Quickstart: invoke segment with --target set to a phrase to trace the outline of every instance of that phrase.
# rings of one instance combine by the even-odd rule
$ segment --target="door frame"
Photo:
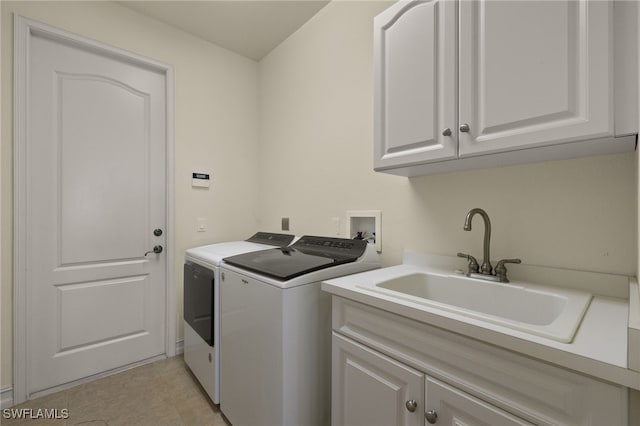
[[[174,168],[174,71],[172,66],[122,49],[116,48],[15,14],[14,20],[14,126],[13,130],[14,142],[14,179],[13,274],[14,279],[13,292],[13,404],[21,403],[28,399],[27,327],[29,320],[27,314],[26,277],[27,237],[26,218],[29,211],[26,194],[27,170],[26,164],[27,154],[26,144],[29,138],[29,101],[30,39],[35,35],[59,42],[79,46],[84,49],[120,59],[164,74],[166,102],[165,118],[166,134],[166,231],[165,304],[165,355],[168,357],[176,355],[176,312],[175,275],[174,202],[175,187]]]

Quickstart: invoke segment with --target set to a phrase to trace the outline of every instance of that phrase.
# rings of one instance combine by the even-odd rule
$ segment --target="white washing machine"
[[[275,246],[282,247],[289,245],[294,239],[293,235],[258,232],[247,240],[218,243],[189,249],[185,252],[184,275],[184,360],[214,403],[220,404],[220,294],[219,288],[220,278],[220,265],[224,257],[272,248]]]
[[[330,425],[331,402],[330,393],[331,369],[331,300],[329,294],[321,291],[321,281],[381,267],[374,246],[363,241],[322,237],[304,236],[292,245],[225,258],[221,268],[221,385],[222,389],[220,409],[234,426],[254,425],[271,426]]]

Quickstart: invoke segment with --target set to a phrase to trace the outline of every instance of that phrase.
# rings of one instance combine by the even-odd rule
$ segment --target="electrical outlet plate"
[[[357,235],[357,232],[364,232],[364,238],[366,239],[375,233],[375,244],[377,253],[382,251],[381,240],[381,210],[363,210],[361,211],[347,211],[346,220],[347,234],[348,238],[352,238]]]

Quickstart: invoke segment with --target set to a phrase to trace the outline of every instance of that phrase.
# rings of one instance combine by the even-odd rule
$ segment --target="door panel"
[[[611,2],[589,1],[493,1],[481,0],[460,2],[459,99],[459,121],[469,125],[470,131],[459,134],[459,157],[553,144],[566,141],[613,136],[612,103],[612,47]]]
[[[150,145],[150,121],[145,118],[149,112],[150,98],[148,94],[139,92],[116,81],[93,75],[58,74],[53,114],[59,116],[57,129],[60,152],[57,170],[60,175],[61,195],[60,205],[61,231],[61,264],[71,264],[110,260],[138,258],[146,250],[147,219],[149,215],[148,164]],[[95,226],[104,223],[117,223],[118,227],[108,226]],[[123,202],[128,208],[121,208]]]
[[[141,333],[146,333],[144,321],[144,303],[148,276],[141,276],[122,279],[84,283],[70,284],[57,286],[58,292],[57,297],[60,335],[57,353],[84,348],[100,343]],[[87,301],[96,301],[88,304]],[[82,317],[82,321],[77,320]],[[115,311],[118,315],[114,316]]]
[[[436,379],[427,376],[425,386],[425,411],[427,419],[424,425],[433,424],[448,426],[494,426],[498,425],[505,426],[532,426],[532,423],[527,422],[483,401],[465,393]]]
[[[155,244],[165,245],[165,236],[153,236],[154,228],[166,229],[166,83],[164,74],[121,59],[115,55],[81,45],[33,34],[30,40],[29,59],[28,130],[26,168],[27,237],[26,246],[27,341],[27,388],[29,394],[165,353],[166,262],[164,253],[144,256]]]
[[[340,335],[334,332],[332,339],[332,426],[355,426],[394,425],[415,426],[423,424],[424,374]],[[417,404],[412,413],[407,409],[406,403],[411,400]]]
[[[409,157],[414,162],[455,158],[457,153],[456,134],[443,135],[443,130],[448,127],[455,130],[456,109],[456,2],[437,0],[423,1],[399,2],[376,17],[374,22],[375,56],[375,168],[385,168],[408,162]]]

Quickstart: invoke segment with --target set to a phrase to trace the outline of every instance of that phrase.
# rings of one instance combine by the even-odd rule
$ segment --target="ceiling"
[[[156,19],[244,56],[258,61],[298,29],[331,0],[232,0],[222,1],[216,0],[202,1],[152,1],[120,1],[119,4]]]

